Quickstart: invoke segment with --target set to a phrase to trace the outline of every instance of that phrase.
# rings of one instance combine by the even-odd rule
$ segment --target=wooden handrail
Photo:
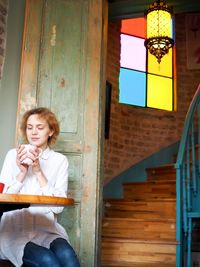
[[[5,204],[3,203],[12,204],[32,204],[51,205],[59,205],[64,206],[73,205],[74,203],[74,199],[72,198],[62,197],[52,196],[34,195],[16,194],[5,194],[0,193],[0,204]]]

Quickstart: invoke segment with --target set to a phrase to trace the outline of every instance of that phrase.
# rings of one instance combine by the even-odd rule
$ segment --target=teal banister
[[[182,192],[183,204],[183,223],[184,233],[186,233],[188,228],[187,223],[187,199],[186,194],[187,194],[185,185],[186,183],[186,165],[184,164],[182,169],[181,170],[182,175],[181,178],[182,182],[181,180],[181,184],[183,191],[182,189],[183,194]]]
[[[181,205],[180,205],[182,197],[181,194],[181,170],[180,166],[176,168],[176,189],[177,193],[176,198],[176,241],[178,245],[177,244],[176,251],[176,265],[177,267],[181,267],[182,265],[182,227],[182,220]]]
[[[187,211],[191,209],[191,200],[190,191],[191,185],[190,180],[191,182],[190,175],[190,151],[189,138],[188,138],[186,154],[187,154],[186,165],[187,163],[187,171],[186,175],[187,173],[186,182],[187,197],[186,201],[187,205]]]
[[[176,165],[175,163],[175,168],[177,168],[182,164],[184,156],[184,151],[185,149],[188,136],[192,119],[200,101],[200,85],[199,85],[197,90],[190,105],[189,109],[187,113],[184,125],[184,130],[183,134],[181,138],[178,155],[177,158]]]
[[[198,114],[198,132],[200,133],[200,106],[199,104],[197,112]],[[198,168],[200,171],[200,149],[198,149]],[[200,134],[198,136],[198,145],[200,148]]]
[[[196,195],[197,193],[197,187],[196,172],[196,163],[195,148],[195,136],[194,125],[194,121],[192,124],[192,133],[191,138],[192,154],[192,189],[194,194]]]
[[[189,218],[188,223],[188,229],[189,227],[188,232],[187,247],[187,267],[191,267],[191,242],[192,226],[192,218]]]
[[[200,151],[198,148],[198,175],[196,175],[196,168],[197,166],[196,162],[195,147],[195,133],[194,126],[195,116],[196,110],[198,113],[198,143],[200,146],[200,138],[199,134],[200,124],[200,85],[199,85],[188,110],[185,121],[183,133],[180,142],[177,160],[175,164],[176,172],[176,237],[177,244],[176,249],[176,267],[183,267],[183,248],[187,248],[188,251],[187,264],[188,267],[190,266],[191,258],[191,243],[192,221],[192,217],[187,214],[193,214],[192,205],[192,198],[191,193],[196,192],[197,187],[196,180],[199,174],[200,166]],[[186,239],[187,244],[184,243]],[[192,160],[192,162],[189,161]]]

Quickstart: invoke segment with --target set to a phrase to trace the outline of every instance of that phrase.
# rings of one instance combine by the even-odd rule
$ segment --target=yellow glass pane
[[[165,36],[172,37],[172,22],[171,15],[169,12],[162,10],[155,10],[157,11],[153,11],[147,14],[147,38],[155,37],[160,36]]]
[[[160,65],[157,61],[157,58],[153,55],[148,52],[148,64],[147,69],[148,73],[150,73],[165,76],[172,78],[172,66],[173,60],[172,53],[172,49],[169,49],[169,50],[168,54],[164,55],[162,59],[161,60]]]
[[[173,101],[172,96],[172,86],[173,80],[169,78],[161,77],[149,74],[147,76],[147,106],[149,107],[166,110],[171,111],[173,110],[172,101]]]

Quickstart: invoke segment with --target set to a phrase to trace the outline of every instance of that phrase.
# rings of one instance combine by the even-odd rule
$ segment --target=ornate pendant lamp
[[[158,63],[160,63],[163,56],[168,53],[170,48],[172,48],[174,44],[174,40],[172,38],[173,31],[172,22],[172,11],[167,5],[164,0],[158,0],[151,4],[150,6],[146,13],[147,27],[147,38],[144,43],[145,47],[149,50],[149,52],[157,58]]]

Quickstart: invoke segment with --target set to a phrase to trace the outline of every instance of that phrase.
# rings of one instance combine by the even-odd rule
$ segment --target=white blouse
[[[16,267],[20,267],[22,264],[22,260],[24,248],[27,242],[31,241],[43,246],[48,247],[55,238],[61,237],[68,240],[68,236],[65,230],[57,221],[57,214],[63,211],[63,207],[43,205],[45,206],[31,205],[30,207],[6,212],[2,216],[0,224],[0,258],[5,259],[9,259]],[[7,153],[0,176],[0,181],[5,184],[3,193],[43,195],[67,197],[68,177],[68,160],[64,155],[47,148],[42,154],[39,159],[41,168],[49,183],[44,187],[40,187],[37,177],[33,174],[31,166],[29,167],[27,175],[25,179],[22,183],[16,180],[16,177],[20,171],[16,163],[16,149],[12,149]]]

